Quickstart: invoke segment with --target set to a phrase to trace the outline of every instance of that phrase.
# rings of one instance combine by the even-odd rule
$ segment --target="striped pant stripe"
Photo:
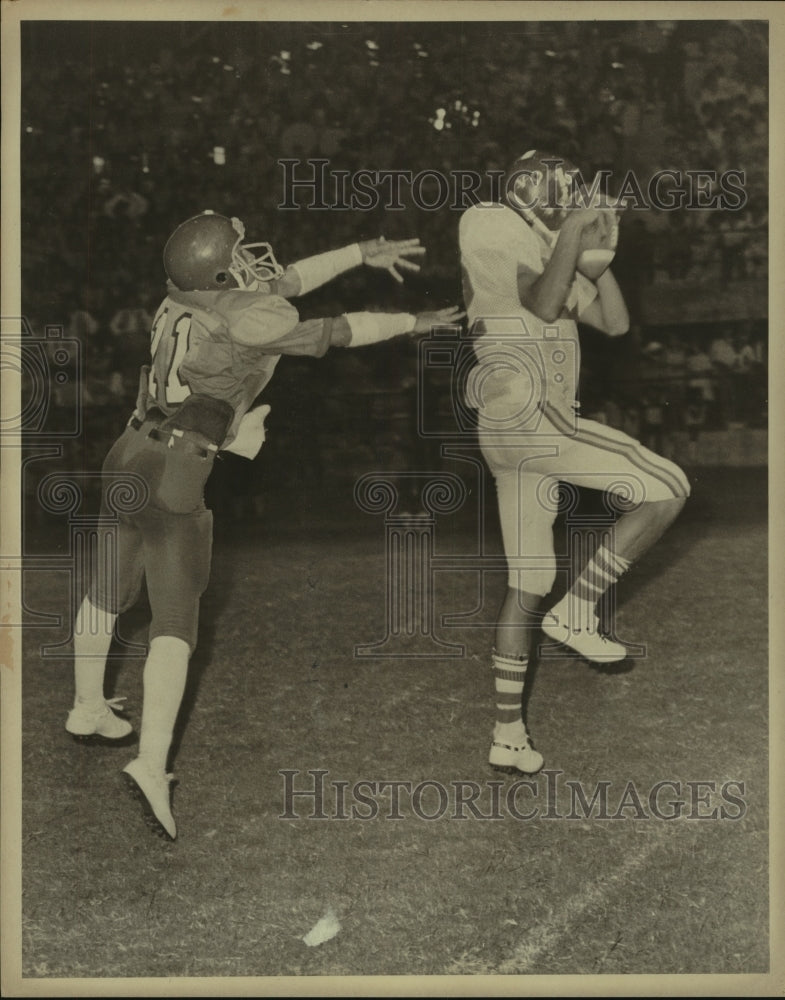
[[[622,433],[597,425],[603,430],[578,426],[577,431],[572,428],[564,417],[551,406],[546,405],[544,412],[551,423],[571,440],[607,451],[622,456],[634,466],[646,474],[666,485],[675,498],[689,495],[690,491],[689,483],[683,472],[673,463],[646,450],[646,455],[640,444]]]

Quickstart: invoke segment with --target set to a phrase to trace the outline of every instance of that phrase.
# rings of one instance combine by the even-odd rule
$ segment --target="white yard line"
[[[627,860],[622,866],[595,883],[588,883],[582,891],[570,897],[560,910],[545,922],[527,934],[510,957],[496,970],[501,974],[526,973],[544,953],[552,952],[558,944],[570,931],[574,923],[590,908],[602,902],[620,883],[624,883],[635,871],[646,864],[653,853],[665,844],[667,838],[665,834],[648,838],[641,851]]]

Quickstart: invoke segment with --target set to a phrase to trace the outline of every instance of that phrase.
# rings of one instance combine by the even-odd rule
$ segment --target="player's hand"
[[[364,263],[372,267],[387,270],[397,282],[402,283],[404,279],[397,269],[413,272],[419,272],[421,267],[406,258],[422,256],[426,251],[417,238],[397,241],[386,241],[383,236],[378,239],[360,242],[359,244]]]
[[[610,208],[599,209],[599,217],[582,230],[580,243],[581,251],[578,258],[577,269],[589,279],[596,282],[607,269],[614,258],[618,241],[618,220],[615,212]]]
[[[419,313],[416,317],[416,322],[411,334],[429,333],[433,327],[449,326],[455,324],[465,316],[465,312],[460,310],[459,307],[449,307],[439,310]]]
[[[593,232],[599,224],[603,210],[597,207],[583,207],[579,208],[571,209],[567,212],[565,220],[561,227],[561,231],[571,231],[580,234],[582,241],[585,237],[584,234]]]
[[[592,249],[599,248],[615,250],[618,240],[618,220],[615,212],[608,208],[597,209],[598,217],[584,228],[582,234],[582,240],[587,244],[586,249]]]

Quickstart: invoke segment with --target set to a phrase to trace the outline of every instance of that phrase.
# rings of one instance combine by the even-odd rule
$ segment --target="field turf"
[[[700,470],[684,515],[619,587],[618,635],[646,645],[646,656],[603,670],[571,656],[542,657],[532,682],[527,719],[547,769],[507,797],[515,778],[490,771],[487,760],[493,715],[489,628],[504,587],[503,573],[488,573],[480,600],[477,573],[446,570],[435,575],[435,629],[441,639],[464,645],[462,656],[357,658],[353,649],[386,633],[384,520],[327,497],[318,517],[310,506],[271,506],[253,528],[219,523],[211,583],[203,602],[201,642],[194,659],[173,762],[178,841],[166,844],[149,833],[119,777],[134,749],[89,747],[72,742],[62,727],[73,695],[69,657],[41,657],[39,645],[67,639],[68,628],[27,628],[23,681],[23,966],[25,977],[131,977],[388,975],[765,973],[769,969],[767,539],[765,470]],[[68,596],[60,573],[27,573],[26,606],[40,613],[67,614]],[[129,717],[138,729],[141,707],[141,657],[112,661],[109,694],[126,695]],[[461,553],[472,547],[473,520],[465,512],[436,518],[436,552]],[[309,948],[301,938],[331,909],[342,927],[330,941]],[[315,769],[324,772],[323,818],[313,818],[314,796],[285,800],[286,780],[299,792],[313,787]],[[145,640],[144,605],[122,619],[124,637]],[[475,626],[445,627],[441,616],[476,607]],[[607,806],[581,807],[575,783],[587,797],[604,788]],[[488,517],[489,548],[499,551],[494,518]],[[426,636],[408,651],[433,651]],[[398,782],[398,807],[388,782]]]

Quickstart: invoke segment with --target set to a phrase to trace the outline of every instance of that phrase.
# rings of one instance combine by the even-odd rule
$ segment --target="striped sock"
[[[567,620],[583,623],[590,622],[594,616],[597,602],[631,565],[630,561],[614,553],[603,544],[597,551],[574,583],[571,589],[553,611],[567,611]]]
[[[590,602],[595,605],[599,599],[619,578],[630,566],[630,562],[622,557],[615,554],[602,544],[573,585],[572,592],[575,597],[580,600]]]
[[[492,657],[496,704],[496,719],[495,736],[512,739],[525,733],[522,718],[522,696],[529,657],[512,657],[502,656],[494,652]]]

